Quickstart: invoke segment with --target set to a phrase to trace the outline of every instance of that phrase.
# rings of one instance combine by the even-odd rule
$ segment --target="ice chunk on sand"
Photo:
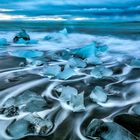
[[[91,74],[92,77],[97,78],[101,78],[111,76],[113,74],[112,70],[109,69],[103,66],[97,66],[94,68],[93,69],[90,74]]]
[[[84,111],[85,110],[84,101],[84,93],[82,93],[72,96],[71,102],[71,106],[73,106],[73,111],[75,112]]]
[[[84,94],[82,93],[78,94],[77,88],[76,90],[75,88],[69,86],[63,87],[62,86],[62,91],[60,97],[59,96],[60,102],[63,108],[72,110],[74,112],[79,112],[85,110],[84,101]]]
[[[7,132],[8,132],[10,136],[15,137],[13,138],[17,139],[21,138],[28,134],[28,132],[29,122],[25,120],[17,120],[19,121],[14,121],[14,122],[9,125],[11,126],[8,126]]]
[[[106,52],[108,47],[104,45],[98,45],[98,43],[96,42],[92,42],[94,43],[84,46],[84,47],[73,50],[72,54],[73,54],[84,59],[89,57],[94,56],[94,57],[101,53],[105,52],[105,50]]]
[[[101,120],[97,119],[93,119],[90,123],[85,131],[85,136],[92,139],[97,139],[112,140],[112,139],[115,140],[137,140],[137,138],[128,131],[119,125],[113,122],[105,122]]]
[[[14,43],[17,43],[19,40],[20,39],[26,40],[24,41],[30,40],[30,36],[28,35],[24,29],[23,29],[18,33],[17,33],[13,40]]]
[[[85,59],[85,60],[87,64],[97,65],[102,64],[102,63],[101,59],[95,56],[91,56]]]
[[[8,44],[7,40],[4,38],[0,38],[0,46],[4,46]]]
[[[50,66],[46,66],[43,70],[43,74],[46,75],[56,76],[57,75],[61,72],[61,67],[58,65],[48,65]]]
[[[28,90],[22,93],[23,93],[15,97],[10,98],[4,103],[3,108],[5,108],[5,110],[7,110],[7,113],[4,111],[3,114],[5,114],[6,116],[9,116],[10,114],[13,114],[13,116],[16,115],[17,113],[15,113],[22,110],[23,112],[38,112],[38,111],[42,111],[47,108],[47,103],[46,100],[42,96],[38,95],[36,93],[33,92]],[[6,114],[8,114],[9,111],[9,115],[6,115]],[[19,108],[20,108],[20,109]]]
[[[45,54],[41,51],[33,50],[19,50],[15,51],[9,52],[10,55],[23,58],[32,58],[41,57]]]
[[[98,86],[96,86],[94,90],[91,92],[90,97],[92,100],[92,101],[97,102],[106,102],[107,100],[107,94],[102,87]]]
[[[82,68],[86,67],[86,64],[82,59],[78,58],[72,58],[68,60],[68,64],[73,67],[78,67]]]
[[[28,65],[35,66],[40,66],[44,65],[45,62],[37,59],[29,59],[27,58],[26,60],[28,64]]]
[[[43,119],[41,118],[37,115],[34,115],[30,114],[26,116],[22,119],[14,121],[8,126],[7,130],[8,134],[14,138],[15,139],[19,139],[26,136],[27,135],[36,135],[47,136],[49,131],[51,130],[53,126],[52,122],[48,119],[47,118]]]
[[[78,93],[77,89],[74,88],[69,86],[65,86],[67,87],[62,87],[62,91],[60,96],[59,99],[66,102],[71,100],[71,97],[77,95]]]
[[[60,79],[66,80],[75,75],[76,75],[76,73],[73,69],[69,67],[65,67],[63,71],[62,71],[56,76]]]

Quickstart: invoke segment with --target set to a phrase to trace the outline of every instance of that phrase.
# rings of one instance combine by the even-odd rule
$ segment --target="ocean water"
[[[0,97],[0,140],[92,140],[140,140],[140,46],[140,20],[139,16],[140,10],[139,1],[135,0],[126,0],[118,4],[117,0],[113,2],[108,1],[94,2],[88,0],[89,5],[82,1],[78,0],[77,2],[69,1],[61,2],[58,0],[55,2],[51,1],[46,4],[42,0],[38,3],[28,2],[19,2],[9,1],[9,8],[4,1],[0,5]],[[22,38],[16,42],[12,39],[24,29],[30,37],[30,41]]]

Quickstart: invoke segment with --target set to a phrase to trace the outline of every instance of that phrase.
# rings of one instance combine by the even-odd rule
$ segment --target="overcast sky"
[[[123,9],[121,10],[128,11],[124,9],[130,9],[129,12],[140,14],[140,0],[0,0],[0,19],[4,18],[6,17],[7,19],[9,15],[33,16],[52,15],[52,14],[57,15],[67,14],[71,15],[78,15],[80,12],[80,16],[81,15],[86,13],[86,16],[90,16],[91,10],[88,14],[87,11],[85,13],[81,13],[86,9],[95,9],[93,10],[91,15],[98,12],[101,13],[106,12],[104,9],[106,8],[110,10],[110,14],[112,13],[112,9],[116,8],[117,10],[114,12],[120,12],[118,9]],[[132,10],[133,8],[134,10],[134,11]],[[77,12],[76,10],[77,8]]]

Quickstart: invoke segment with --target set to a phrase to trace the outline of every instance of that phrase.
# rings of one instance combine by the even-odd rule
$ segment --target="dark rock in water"
[[[18,115],[19,115],[18,110],[19,110],[18,107],[17,107],[13,105],[5,109],[3,113],[6,114],[4,115],[8,117],[12,117]]]
[[[0,108],[0,114],[3,114],[5,110],[5,108]]]
[[[12,117],[20,114],[18,113],[19,109],[19,108],[13,105],[8,107],[2,108],[0,108],[0,114],[3,114],[7,117]]]
[[[93,119],[90,123],[85,131],[85,136],[91,139],[95,140],[99,139],[97,140],[137,140],[137,138],[132,134],[119,125],[113,122],[105,122],[101,120],[97,119]]]
[[[135,135],[140,137],[140,116],[136,115],[122,114],[120,115],[119,115],[114,118],[114,122],[115,122],[122,126],[133,133]]]
[[[21,39],[26,40],[24,41],[30,40],[30,36],[28,35],[24,29],[22,29],[22,31],[16,34],[16,35],[13,40],[14,43],[18,42],[20,38]]]

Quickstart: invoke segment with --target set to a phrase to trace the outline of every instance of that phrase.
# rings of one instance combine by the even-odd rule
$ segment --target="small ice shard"
[[[64,29],[59,31],[59,33],[65,35],[65,37],[68,33],[66,28],[64,28]]]
[[[24,29],[22,30],[20,31],[22,32],[17,33],[13,40],[14,43],[17,43],[19,40],[20,39],[26,40],[24,41],[30,40],[30,36],[28,35]]]
[[[111,76],[113,74],[112,70],[109,69],[103,66],[97,66],[94,68],[93,69],[90,74],[91,74],[92,77],[97,78],[101,78]]]
[[[72,108],[73,106],[73,111],[76,112],[84,111],[85,110],[84,101],[84,93],[82,93],[72,96],[71,103]]]
[[[43,70],[43,74],[46,75],[57,76],[61,71],[61,67],[58,65],[48,65],[50,66],[46,66]]]
[[[33,50],[16,50],[18,51],[9,52],[10,55],[23,58],[32,58],[41,57],[45,54],[41,51]]]
[[[68,60],[68,64],[72,67],[78,67],[82,68],[86,67],[86,64],[82,59],[78,58],[72,58]]]
[[[131,60],[131,61],[130,65],[134,67],[140,68],[140,59],[135,59]]]
[[[34,59],[29,59],[27,58],[26,60],[28,64],[28,65],[37,66],[41,66],[45,63],[43,61]]]
[[[60,96],[59,99],[61,104],[63,108],[72,110],[74,112],[79,112],[85,110],[84,101],[84,94],[82,93],[78,94],[77,88],[76,90],[75,88],[68,86],[64,87],[62,87],[62,91]]]
[[[14,121],[8,126],[7,130],[8,134],[14,138],[15,139],[19,139],[24,137],[28,135],[36,135],[47,136],[49,131],[51,130],[53,126],[52,122],[48,119],[43,119],[36,115],[28,114],[30,115],[28,115],[23,118],[19,120]]]
[[[63,71],[62,71],[56,76],[60,79],[67,80],[68,79],[75,75],[76,75],[76,73],[73,69],[69,67],[65,67]]]
[[[92,100],[92,101],[97,102],[106,102],[107,100],[107,94],[102,87],[98,86],[96,86],[94,90],[91,92],[90,97]]]
[[[86,58],[90,57],[91,56],[95,56],[96,54],[96,43],[95,42],[89,45],[87,45],[84,47],[73,50],[73,52],[72,53],[80,57],[85,59]]]
[[[85,136],[91,139],[97,139],[110,140],[114,139],[112,140],[137,140],[137,138],[131,133],[119,125],[113,122],[105,122],[101,120],[97,119],[93,119],[90,123],[85,131]]]
[[[138,115],[140,115],[140,104],[137,104],[133,109],[134,113]]]
[[[0,46],[4,46],[8,44],[7,40],[4,38],[0,38]]]
[[[85,59],[85,60],[87,64],[97,65],[102,64],[102,61],[100,60],[101,59],[95,56],[91,56]]]

